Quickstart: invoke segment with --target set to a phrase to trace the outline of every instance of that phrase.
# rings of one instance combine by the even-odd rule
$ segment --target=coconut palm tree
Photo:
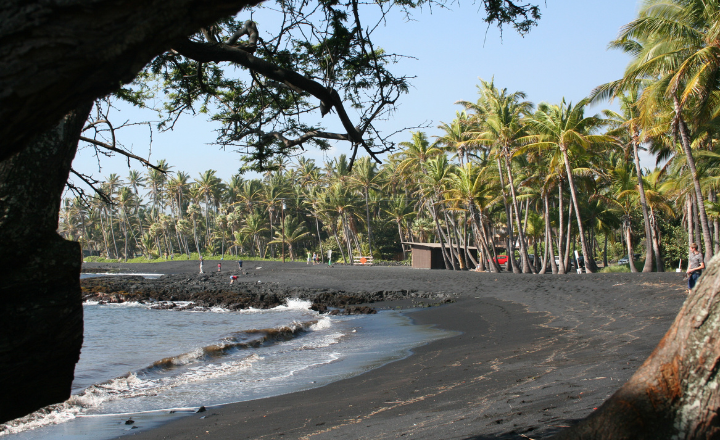
[[[653,256],[656,263],[657,271],[664,271],[663,261],[660,254],[659,243],[655,230],[651,225],[651,221],[648,209],[644,186],[642,180],[643,176],[640,166],[639,153],[641,138],[641,129],[638,111],[636,105],[638,97],[638,89],[636,88],[628,92],[617,95],[620,102],[621,113],[608,110],[603,112],[612,128],[607,134],[615,136],[631,147],[635,169],[635,174],[638,182],[639,198],[645,228],[646,244],[646,259],[642,272],[651,272],[653,265]]]
[[[366,212],[366,222],[368,237],[369,254],[372,255],[372,232],[369,202],[369,194],[372,189],[379,189],[381,186],[380,180],[381,176],[378,172],[376,163],[371,160],[371,158],[366,156],[356,161],[350,179],[351,184],[359,190],[363,196],[365,202]]]
[[[517,196],[516,186],[511,163],[513,157],[519,150],[520,145],[519,141],[526,135],[523,119],[532,112],[533,104],[524,100],[526,95],[522,92],[507,93],[507,89],[498,90],[493,83],[482,81],[482,94],[485,101],[484,106],[484,118],[473,133],[474,139],[485,144],[493,147],[501,180],[503,172],[501,162],[503,161],[513,206],[514,220],[517,224],[523,273],[534,272],[530,265],[527,250],[527,243],[520,220],[520,212]],[[510,246],[508,255],[513,256],[514,240],[512,230],[513,221],[503,187],[502,191],[506,206],[506,215],[508,219],[508,231],[510,239]]]
[[[287,245],[291,261],[295,261],[294,245],[308,238],[310,234],[306,229],[305,225],[301,224],[295,216],[286,215],[284,219],[284,234],[276,231],[276,238],[269,243],[283,243]]]
[[[469,134],[471,122],[466,112],[456,112],[456,117],[451,124],[441,123],[438,127],[446,133],[442,136],[438,137],[434,146],[439,148],[445,151],[455,153],[461,166],[465,165],[470,150],[474,144],[473,140]]]
[[[605,87],[604,94],[609,95],[620,89],[635,87],[643,80],[646,85],[638,102],[646,120],[650,120],[659,112],[668,109],[674,114],[666,123],[663,131],[671,131],[679,136],[692,178],[703,237],[705,261],[709,261],[713,254],[712,239],[704,203],[701,185],[692,151],[692,127],[696,128],[716,114],[719,100],[717,92],[720,82],[720,39],[720,3],[716,0],[647,0],[639,11],[638,18],[624,27],[619,36],[610,46],[630,53],[633,57],[622,79]]]
[[[559,150],[562,155],[565,166],[566,175],[571,194],[584,257],[586,270],[591,273],[596,271],[597,269],[586,242],[584,229],[580,211],[576,185],[573,176],[573,168],[570,161],[570,154],[577,150],[589,150],[594,144],[614,142],[613,138],[609,136],[592,134],[594,130],[601,126],[604,122],[597,116],[586,117],[583,112],[588,101],[584,99],[574,106],[563,99],[559,105],[552,105],[545,103],[541,103],[532,118],[528,118],[526,122],[532,134],[525,137],[522,141],[528,142],[527,148]]]

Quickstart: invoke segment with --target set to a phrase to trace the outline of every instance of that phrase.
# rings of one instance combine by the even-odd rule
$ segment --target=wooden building
[[[412,267],[420,269],[446,269],[445,262],[443,257],[440,243],[429,243],[405,242],[402,244],[410,246],[412,254]],[[468,250],[476,260],[478,253],[476,247],[472,246],[468,246]],[[474,268],[472,261],[468,261],[468,268]],[[445,246],[449,256],[451,254],[449,247],[446,243]],[[454,261],[458,264],[457,259]]]

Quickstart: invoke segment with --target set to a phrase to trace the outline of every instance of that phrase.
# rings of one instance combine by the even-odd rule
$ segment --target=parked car
[[[506,264],[508,260],[508,256],[506,255],[498,255],[496,259],[495,257],[495,262],[500,265],[502,265]]]
[[[624,257],[618,260],[618,264],[622,265],[623,264],[629,264],[629,260],[628,257]],[[639,254],[633,254],[633,258],[634,260],[638,260],[639,259],[641,255]]]

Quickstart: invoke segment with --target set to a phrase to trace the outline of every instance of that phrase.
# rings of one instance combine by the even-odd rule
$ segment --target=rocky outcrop
[[[268,283],[257,281],[251,273],[243,272],[238,275],[238,280],[232,284],[229,283],[229,274],[223,273],[165,275],[156,279],[148,279],[138,276],[110,276],[85,279],[81,281],[84,301],[88,301],[158,303],[153,306],[157,308],[178,309],[184,307],[174,302],[192,302],[194,307],[220,307],[232,310],[252,308],[267,309],[285,304],[287,299],[292,298],[312,301],[311,308],[321,313],[344,314],[366,314],[377,312],[367,305],[375,302],[407,299],[430,300],[439,303],[451,301],[450,295],[412,290],[391,290],[371,292],[352,292],[283,286],[276,283]]]
[[[0,423],[29,413],[44,406],[66,400],[70,395],[75,365],[79,358],[83,334],[83,314],[79,282],[82,255],[79,243],[64,240],[56,233],[61,197],[77,146],[77,138],[92,104],[88,104],[72,113],[54,129],[42,134],[25,150],[0,163],[0,296],[0,391]]]

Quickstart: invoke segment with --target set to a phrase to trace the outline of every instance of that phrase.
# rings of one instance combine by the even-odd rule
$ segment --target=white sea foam
[[[79,394],[73,396],[63,403],[49,406],[21,418],[0,425],[0,436],[14,434],[47,426],[66,422],[79,416],[90,409],[99,407],[102,403],[114,400],[156,395],[166,390],[189,383],[202,381],[236,373],[240,371],[251,367],[254,363],[264,358],[254,354],[244,359],[217,364],[207,364],[192,368],[180,375],[153,379],[142,379],[133,374],[89,387]]]
[[[336,333],[328,334],[314,341],[305,344],[298,348],[301,350],[316,349],[328,347],[335,344],[339,343],[341,339],[345,336],[343,333],[338,332]]]
[[[312,303],[308,300],[299,299],[295,298],[290,298],[286,300],[286,305],[282,306],[279,306],[275,309],[294,310],[308,310]]]
[[[324,316],[314,324],[310,326],[310,330],[315,331],[317,331],[330,328],[332,324],[332,320],[328,317]]]

